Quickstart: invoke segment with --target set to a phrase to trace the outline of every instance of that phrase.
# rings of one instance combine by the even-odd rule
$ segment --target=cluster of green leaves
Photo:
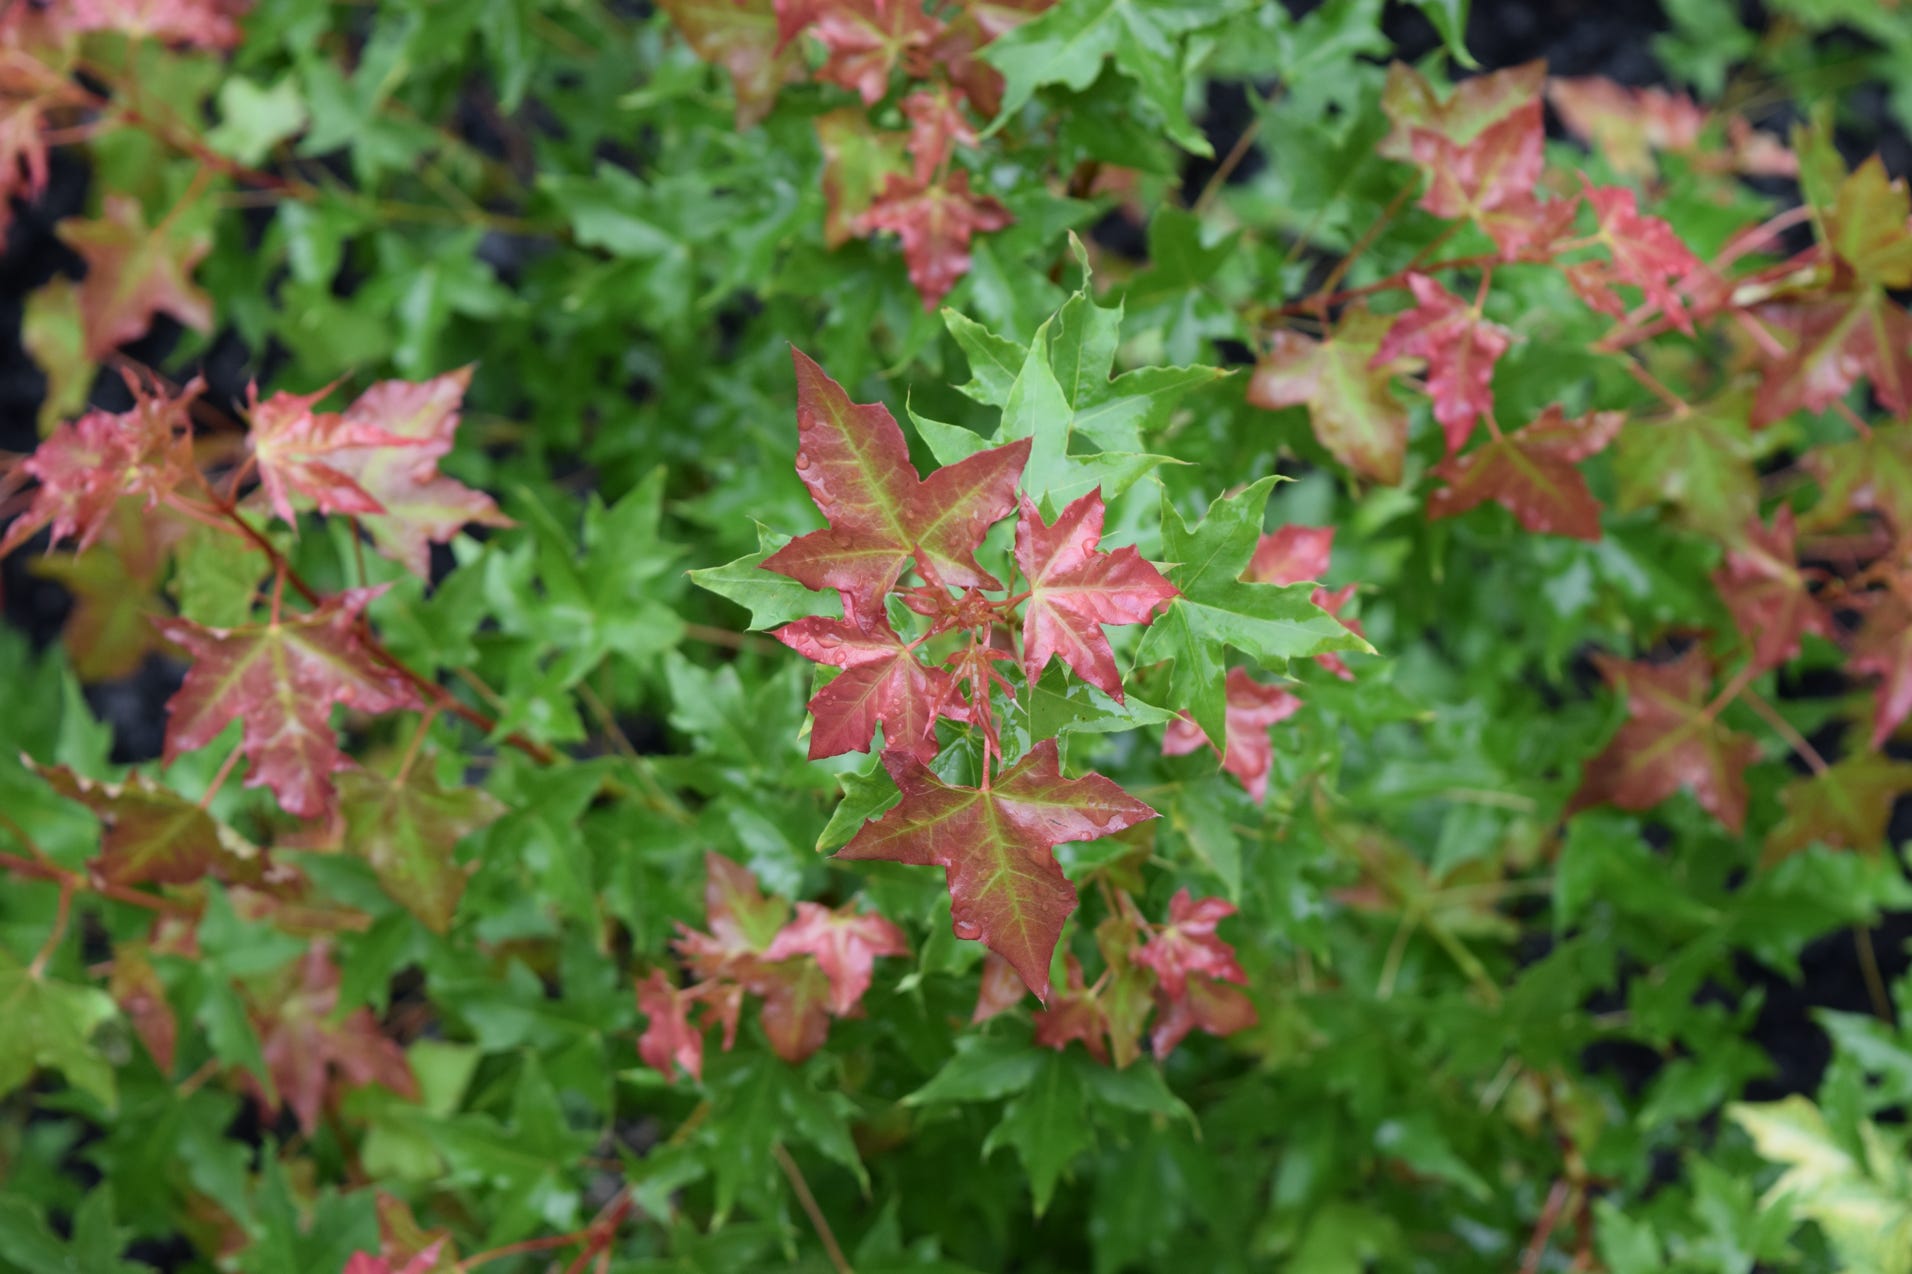
[[[1912,899],[1888,826],[1912,773],[1893,741],[1912,706],[1911,208],[1902,182],[1837,153],[1833,112],[1784,137],[1742,103],[1830,100],[1860,75],[1907,103],[1912,24],[1901,6],[1790,0],[1754,35],[1718,0],[1672,2],[1657,54],[1702,100],[1519,68],[1466,79],[1465,2],[1418,0],[1445,46],[1419,68],[1390,64],[1380,0],[1287,7],[1227,0],[667,0],[655,14],[609,0],[78,0],[0,8],[0,194],[30,202],[62,146],[91,166],[92,203],[57,229],[87,268],[30,296],[22,334],[49,382],[39,448],[0,472],[4,543],[74,599],[61,642],[0,639],[0,1263],[41,1272],[236,1269],[252,1274],[538,1269],[1129,1270],[1912,1270],[1912,1190],[1899,1118],[1912,1090],[1912,979],[1869,979],[1873,1014],[1820,1012],[1835,1058],[1816,1094],[1752,1101],[1777,1067],[1751,1037],[1770,985]],[[94,688],[183,667],[162,758],[119,761]],[[1246,90],[1253,136],[1217,157],[1200,106],[1220,83]],[[1107,220],[1139,231],[1140,258],[1098,245]],[[203,388],[251,350],[232,402]],[[1191,155],[1222,169],[1184,198]]]

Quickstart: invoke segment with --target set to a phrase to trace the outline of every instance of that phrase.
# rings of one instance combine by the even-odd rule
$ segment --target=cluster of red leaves
[[[1222,760],[1223,769],[1237,777],[1257,803],[1264,802],[1274,758],[1269,729],[1294,715],[1302,706],[1302,698],[1287,687],[1260,682],[1239,666],[1229,671],[1226,683],[1225,743]],[[1289,525],[1262,536],[1243,578],[1252,582],[1285,585],[1319,580],[1328,570],[1335,528]],[[1162,751],[1166,755],[1181,755],[1214,746],[1190,715],[1185,712],[1166,728]],[[1313,603],[1336,616],[1353,596],[1357,586],[1351,583],[1336,590],[1317,585],[1312,595]],[[1354,674],[1338,653],[1315,656],[1316,664],[1340,679],[1352,681]],[[1360,621],[1342,620],[1353,632],[1361,633]]]
[[[1035,1042],[1059,1051],[1076,1040],[1098,1061],[1124,1068],[1139,1055],[1145,1030],[1153,1056],[1164,1059],[1194,1029],[1222,1037],[1253,1026],[1258,1020],[1253,1004],[1238,987],[1248,982],[1231,945],[1216,935],[1217,927],[1237,909],[1221,898],[1195,900],[1185,888],[1172,898],[1167,923],[1154,926],[1142,918],[1124,894],[1118,910],[1097,927],[1095,938],[1106,967],[1093,985],[1087,985],[1078,959],[1067,957],[1068,983],[1034,1018]],[[997,956],[985,964],[981,993],[971,1021],[981,1022],[1012,1008],[1023,993],[1020,985],[991,967]]]
[[[1124,693],[1103,625],[1147,623],[1177,596],[1172,585],[1133,549],[1100,550],[1104,510],[1099,489],[1075,500],[1050,521],[1016,488],[1031,447],[1027,439],[986,450],[923,478],[913,468],[901,430],[882,404],[857,404],[807,356],[793,350],[798,388],[798,472],[829,525],[793,540],[762,563],[766,568],[841,597],[844,619],[808,618],[777,630],[779,640],[819,663],[844,670],[811,700],[813,758],[871,749],[882,727],[882,761],[904,796],[897,808],[861,829],[839,856],[941,866],[947,871],[956,934],[981,941],[1009,961],[1031,989],[1047,997],[1051,956],[1077,897],[1051,852],[1056,844],[1107,836],[1155,815],[1102,776],[1063,777],[1054,741],[1041,742],[1014,764],[991,765],[1004,754],[992,696],[1016,692],[997,664],[1018,664],[1031,684],[1053,658],[1118,701]],[[927,765],[938,755],[937,720],[961,721],[976,729],[984,743],[983,776],[978,788],[948,783]],[[1018,518],[1014,558],[1028,589],[1015,597],[990,598],[1005,587],[974,556],[989,528],[1013,512]],[[893,593],[928,622],[922,634],[907,640],[890,625],[884,599]],[[899,586],[912,562],[923,584]],[[950,645],[942,659],[925,659],[933,643]]]
[[[971,189],[969,172],[952,164],[956,148],[978,144],[970,113],[987,120],[1001,105],[1002,77],[975,54],[992,40],[1047,7],[1053,0],[963,0],[929,7],[900,0],[665,0],[664,8],[700,57],[727,70],[735,88],[740,127],[757,121],[771,107],[782,85],[805,74],[804,41],[813,43],[824,57],[813,78],[854,92],[861,105],[820,114],[815,124],[825,159],[826,241],[833,248],[852,237],[887,232],[898,235],[909,274],[927,309],[932,309],[970,269],[969,244],[976,233],[1004,229],[1012,218],[999,201]],[[903,130],[877,128],[870,113],[889,98],[899,72],[906,85],[899,106],[909,125]]]
[[[885,918],[860,912],[851,904],[833,909],[809,902],[790,903],[763,895],[754,876],[745,867],[714,853],[706,855],[706,932],[680,924],[674,946],[693,980],[680,988],[663,969],[654,969],[637,984],[637,1006],[649,1021],[638,1043],[641,1059],[667,1076],[676,1068],[700,1080],[706,1032],[713,1026],[721,1027],[723,1050],[733,1047],[747,994],[761,1000],[760,1023],[773,1050],[787,1062],[799,1062],[825,1045],[831,1019],[858,1015],[878,957],[908,955],[904,934]]]
[[[56,0],[52,3],[23,0],[0,9],[0,45],[39,48],[58,46],[93,32],[113,32],[131,39],[178,45],[220,49],[236,47],[240,38],[239,19],[251,6],[251,0]]]

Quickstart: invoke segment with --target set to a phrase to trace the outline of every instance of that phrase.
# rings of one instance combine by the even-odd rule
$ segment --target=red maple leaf
[[[805,618],[776,630],[772,635],[807,658],[845,670],[812,697],[808,706],[814,721],[808,752],[812,760],[871,748],[877,725],[883,727],[886,748],[901,748],[925,763],[939,751],[934,726],[938,716],[960,719],[966,714],[953,678],[943,669],[925,666],[917,659],[913,644],[905,644],[879,611],[873,611],[866,625],[822,617]]]
[[[1035,685],[1052,656],[1061,658],[1079,677],[1121,703],[1125,696],[1103,625],[1147,624],[1180,594],[1133,546],[1106,552],[1098,549],[1106,511],[1099,487],[1068,505],[1051,526],[1026,495],[1021,497],[1014,558],[1028,583],[1029,593],[1024,609],[1023,665],[1028,684]]]
[[[384,1034],[371,1012],[363,1006],[337,1017],[340,971],[331,958],[329,941],[316,940],[290,971],[252,997],[253,1014],[260,1030],[260,1047],[276,1093],[270,1100],[250,1074],[243,1078],[267,1113],[277,1115],[281,1103],[291,1108],[306,1133],[316,1130],[325,1100],[343,1084],[363,1086],[376,1083],[415,1101],[418,1097],[417,1084],[399,1044]]]
[[[902,793],[901,803],[882,817],[865,825],[837,856],[852,860],[879,860],[945,867],[951,899],[953,928],[958,939],[979,940],[1009,961],[1029,988],[1046,1001],[1050,988],[1049,965],[1063,926],[1078,900],[1051,851],[1057,843],[1098,839],[1157,816],[1155,811],[1098,774],[1072,780],[1061,775],[1056,741],[1044,740],[982,789],[951,786],[904,751],[884,751],[882,760]]]
[[[213,317],[211,299],[191,282],[192,271],[212,247],[209,234],[181,232],[170,217],[159,229],[148,228],[139,201],[126,195],[106,195],[100,220],[62,220],[56,232],[85,262],[88,270],[78,289],[85,338],[86,357],[97,362],[112,350],[146,335],[156,314],[165,314],[202,333],[211,329]]]
[[[855,1012],[871,983],[875,957],[908,955],[910,949],[902,932],[890,921],[878,915],[859,913],[851,903],[834,910],[815,903],[798,901],[796,918],[781,930],[763,955],[773,963],[801,955],[813,956],[828,981],[830,990],[829,1011],[840,1018]]]
[[[237,19],[250,7],[251,0],[65,0],[57,7],[57,30],[74,35],[95,31],[115,31],[133,40],[221,49],[232,48],[242,39]]]
[[[1167,1057],[1192,1030],[1199,1029],[1220,1038],[1256,1025],[1258,1016],[1251,1000],[1237,988],[1207,977],[1191,976],[1186,982],[1184,994],[1176,998],[1158,993],[1157,1010],[1158,1016],[1150,1036],[1151,1049],[1158,1059]]]
[[[346,478],[380,507],[377,511],[355,510],[378,550],[422,578],[429,575],[429,543],[448,543],[465,525],[512,526],[490,497],[438,472],[437,462],[452,449],[462,399],[469,385],[471,370],[467,368],[422,382],[384,381],[373,385],[351,404],[326,440],[329,445],[335,436],[400,439],[327,449],[323,467]]]
[[[1510,510],[1527,530],[1590,540],[1600,539],[1600,507],[1575,464],[1609,445],[1625,420],[1620,412],[1598,411],[1570,421],[1558,404],[1550,404],[1539,418],[1514,434],[1499,434],[1467,454],[1448,457],[1430,472],[1449,485],[1429,491],[1427,505],[1429,518],[1453,517],[1491,499]]]
[[[1390,387],[1398,365],[1378,363],[1376,356],[1391,320],[1357,305],[1342,313],[1332,334],[1323,341],[1290,328],[1274,332],[1250,379],[1246,396],[1251,404],[1272,409],[1306,405],[1314,433],[1323,446],[1356,473],[1390,485],[1401,482],[1409,421],[1407,410],[1394,398]]]
[[[312,411],[313,406],[331,392],[330,387],[306,396],[280,392],[261,402],[254,385],[247,414],[250,426],[249,441],[265,496],[280,519],[296,526],[295,494],[322,513],[335,512],[353,515],[383,514],[384,506],[358,483],[347,468],[363,466],[365,448],[404,448],[423,452],[429,450],[425,437],[404,438],[364,418],[349,420],[337,413]]]
[[[874,106],[888,94],[891,74],[899,65],[920,63],[942,24],[925,12],[923,5],[905,0],[833,0],[830,4],[817,7],[811,32],[827,51],[827,61],[815,72],[818,79],[856,91],[866,106]]]
[[[175,1062],[178,1033],[177,1017],[168,998],[166,987],[149,958],[150,951],[142,944],[121,941],[114,948],[108,991],[125,1015],[163,1074],[170,1075]]]
[[[1627,187],[1595,187],[1588,183],[1584,196],[1598,219],[1597,238],[1607,246],[1611,259],[1574,263],[1565,270],[1570,283],[1585,302],[1595,310],[1618,317],[1626,315],[1626,305],[1612,289],[1617,284],[1639,288],[1648,302],[1657,306],[1680,331],[1691,334],[1694,328],[1684,303],[1672,285],[1700,269],[1700,263],[1664,219],[1639,213],[1635,193]]]
[[[22,761],[63,797],[85,806],[102,824],[98,854],[87,864],[90,877],[123,886],[145,883],[184,885],[213,874],[227,880],[258,880],[262,871],[258,852],[202,808],[142,774],[132,773],[121,783],[100,782],[77,774],[65,766],[42,766],[25,757]]]
[[[1881,678],[1875,702],[1874,725],[1871,742],[1874,749],[1880,748],[1912,711],[1912,609],[1897,592],[1882,595],[1869,603],[1854,639],[1848,668],[1854,675],[1875,675]]]
[[[1808,588],[1797,562],[1794,518],[1790,508],[1781,506],[1770,529],[1755,520],[1740,541],[1727,549],[1723,566],[1713,573],[1713,582],[1751,650],[1754,665],[1763,670],[1780,666],[1799,653],[1801,639],[1807,632],[1830,636],[1830,619]]]
[[[1374,365],[1389,364],[1404,356],[1424,359],[1428,363],[1427,388],[1433,400],[1433,413],[1444,430],[1450,455],[1466,444],[1479,417],[1493,414],[1491,382],[1495,364],[1511,345],[1507,330],[1484,319],[1478,304],[1468,305],[1432,278],[1411,272],[1407,280],[1417,306],[1396,317],[1373,357]]]
[[[979,144],[978,136],[947,85],[939,85],[932,89],[921,89],[911,93],[903,102],[903,110],[910,123],[908,146],[913,171],[918,181],[927,182],[946,162],[957,144],[972,149]]]
[[[1784,358],[1765,361],[1763,378],[1755,396],[1752,417],[1754,428],[1762,428],[1801,409],[1820,413],[1844,396],[1861,375],[1868,378],[1879,401],[1898,417],[1912,410],[1912,317],[1879,289],[1858,294],[1762,307],[1756,316],[1788,346]]]
[[[394,1266],[388,1257],[360,1252],[353,1254],[344,1266],[342,1274],[431,1274],[437,1267],[446,1242],[441,1238],[418,1252],[401,1266]]]
[[[60,77],[33,56],[15,48],[0,48],[0,234],[4,233],[11,221],[11,200],[33,201],[45,190],[49,176],[45,112],[58,98]],[[4,33],[4,18],[0,18],[0,33]]]
[[[1132,955],[1135,963],[1152,970],[1162,991],[1173,1000],[1183,996],[1190,976],[1201,976],[1245,985],[1248,979],[1237,961],[1233,947],[1215,934],[1220,922],[1238,910],[1223,898],[1208,898],[1196,901],[1185,887],[1171,899],[1168,923],[1152,931],[1147,941]]]
[[[194,658],[182,685],[168,702],[169,721],[163,757],[167,763],[211,743],[233,720],[243,722],[242,746],[250,766],[246,786],[269,786],[288,813],[314,818],[330,809],[336,793],[329,776],[352,764],[339,749],[329,718],[334,703],[374,714],[414,705],[415,696],[408,682],[373,657],[359,635],[359,615],[381,589],[357,589],[329,598],[308,614],[230,629],[210,629],[181,618],[160,622],[161,632]]]
[[[790,23],[792,36],[813,11],[809,5],[757,0],[660,0],[662,8],[701,60],[722,67],[730,75],[736,99],[736,124],[741,130],[760,121],[770,110],[782,85],[800,76],[803,67],[800,52],[782,31]]]
[[[1013,966],[1002,957],[991,951],[985,953],[981,971],[977,1001],[970,1020],[972,1024],[979,1024],[1016,1007],[1028,991]]]
[[[12,552],[41,528],[51,526],[51,544],[73,538],[82,552],[107,528],[122,497],[143,497],[149,509],[192,471],[192,451],[185,410],[202,386],[196,380],[176,397],[150,396],[134,384],[135,405],[123,414],[91,410],[75,421],[59,425],[18,468],[39,483],[29,507],[14,520],[0,546],[0,557]]]
[[[1391,65],[1381,104],[1394,125],[1377,149],[1384,156],[1417,164],[1429,180],[1419,205],[1435,215],[1453,219],[1475,217],[1505,206],[1529,201],[1543,167],[1544,121],[1540,93],[1545,75],[1544,64],[1537,62],[1465,80],[1444,100],[1425,79],[1399,62]]]
[[[760,1020],[773,1051],[787,1063],[799,1063],[813,1054],[827,1042],[830,1017],[829,1009],[831,990],[829,982],[816,961],[807,958],[784,962],[774,967],[777,972],[759,993],[763,996]]]
[[[1103,1005],[1097,992],[1086,987],[1082,967],[1074,955],[1065,956],[1066,981],[1064,989],[1056,994],[1053,1002],[1033,1016],[1034,1040],[1038,1045],[1061,1051],[1072,1041],[1080,1041],[1095,1060],[1105,1065],[1109,1062],[1109,1051],[1104,1041],[1110,1027]]]
[[[791,910],[785,900],[765,897],[754,875],[745,867],[715,852],[707,852],[705,894],[707,934],[678,923],[679,934],[673,945],[701,979],[725,978],[747,981],[764,951],[787,921]]]
[[[1716,711],[1707,701],[1713,685],[1713,666],[1697,647],[1666,663],[1628,662],[1597,654],[1593,659],[1606,680],[1626,697],[1628,717],[1608,745],[1586,765],[1581,785],[1569,804],[1568,813],[1605,803],[1629,810],[1648,810],[1684,787],[1732,833],[1743,828],[1747,798],[1744,770],[1758,758],[1757,742],[1718,724]]]
[[[830,527],[795,538],[763,563],[764,568],[794,578],[815,590],[838,589],[852,620],[881,613],[880,598],[892,588],[912,556],[923,574],[946,586],[998,588],[1002,585],[977,564],[973,555],[987,529],[1014,508],[1015,489],[1032,445],[1027,438],[987,450],[919,479],[910,460],[906,440],[887,408],[880,404],[852,404],[844,390],[805,354],[792,348],[798,385],[798,472]]]
[[[938,182],[913,175],[889,173],[876,201],[860,219],[862,230],[889,230],[899,235],[911,283],[916,287],[926,311],[932,310],[970,269],[969,244],[975,232],[1001,230],[1013,221],[1007,209],[993,197],[971,193],[968,171],[953,167]]]
[[[1336,528],[1288,524],[1260,538],[1244,577],[1252,581],[1281,585],[1320,580],[1328,571]]]
[[[703,1030],[690,1021],[690,1012],[707,998],[697,987],[677,988],[662,970],[653,969],[636,987],[637,1010],[646,1016],[647,1024],[638,1041],[639,1056],[645,1063],[668,1078],[674,1067],[680,1068],[694,1080],[700,1080],[703,1055]]]
[[[1285,688],[1259,683],[1240,667],[1229,669],[1226,684],[1225,749],[1222,762],[1223,769],[1237,777],[1257,803],[1264,802],[1273,760],[1269,728],[1297,713],[1302,702]],[[1186,711],[1166,727],[1162,750],[1164,755],[1181,755],[1214,745]]]

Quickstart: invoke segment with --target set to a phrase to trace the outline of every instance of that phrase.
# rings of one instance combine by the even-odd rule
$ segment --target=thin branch
[[[798,1165],[780,1143],[772,1143],[772,1153],[784,1173],[824,1247],[835,1274],[855,1274],[853,1269],[836,1239]]]

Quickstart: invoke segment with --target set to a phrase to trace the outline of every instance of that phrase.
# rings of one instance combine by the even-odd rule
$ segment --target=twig
[[[836,1274],[855,1274],[853,1269],[838,1243],[799,1167],[780,1143],[773,1143],[772,1152],[824,1246],[827,1256]]]
[[[1564,1211],[1572,1190],[1567,1180],[1563,1178],[1556,1180],[1551,1188],[1528,1245],[1519,1274],[1538,1274],[1551,1234]]]

